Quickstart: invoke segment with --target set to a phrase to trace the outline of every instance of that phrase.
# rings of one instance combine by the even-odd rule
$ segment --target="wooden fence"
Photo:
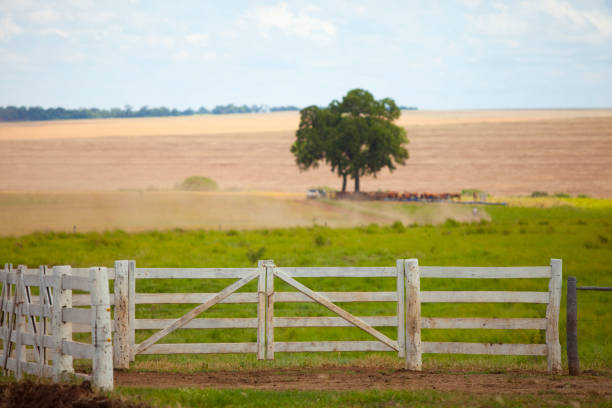
[[[394,351],[406,359],[406,369],[421,370],[422,353],[511,355],[536,355],[547,356],[549,372],[559,373],[561,369],[561,351],[558,332],[558,325],[561,291],[561,260],[552,259],[550,266],[532,267],[449,267],[419,266],[417,259],[397,260],[395,267],[278,267],[271,261],[259,261],[258,268],[193,268],[189,269],[159,268],[136,268],[134,261],[120,261],[116,262],[115,299],[116,308],[125,312],[115,313],[116,340],[115,345],[115,367],[127,367],[136,354],[215,353],[256,353],[259,359],[273,359],[275,352],[354,351]],[[546,318],[438,318],[421,316],[421,303],[524,303],[547,304]],[[461,343],[457,342],[421,342],[421,329],[514,329],[545,330],[546,344]],[[517,291],[420,291],[420,278],[487,279],[516,279],[545,278],[549,280],[548,292]],[[257,328],[257,343],[212,343],[156,344],[160,339],[179,328],[208,329],[231,328]],[[373,337],[373,341],[337,341],[279,342],[274,340],[274,329],[292,327],[351,327],[358,327]],[[214,279],[225,278],[238,280],[217,293],[136,293],[137,279]],[[296,280],[300,278],[352,278],[387,278],[396,279],[396,290],[392,292],[316,292]],[[152,303],[201,303],[195,309],[178,319],[134,319],[135,305]],[[335,317],[274,317],[275,304],[283,302],[315,302],[335,313]],[[201,313],[217,303],[257,303],[257,316],[250,318],[195,318]],[[395,302],[397,313],[392,316],[354,316],[333,302]],[[135,331],[141,329],[160,329],[157,333],[139,344],[134,344]],[[298,290],[295,292],[276,292],[274,288],[275,277]],[[233,293],[254,279],[258,280],[257,292]],[[375,327],[397,327],[397,338],[392,339],[379,331]]]
[[[5,367],[14,371],[18,377],[24,372],[59,377],[62,372],[73,373],[72,358],[93,358],[93,383],[102,388],[112,388],[112,368],[127,368],[137,354],[232,353],[255,353],[258,359],[273,359],[276,352],[365,351],[393,351],[406,360],[406,369],[421,371],[423,353],[513,355],[547,355],[549,373],[559,373],[561,369],[561,350],[559,341],[558,324],[561,293],[561,260],[553,259],[548,267],[447,267],[419,266],[417,259],[397,260],[395,267],[278,267],[271,260],[259,261],[257,268],[137,268],[135,261],[115,261],[115,269],[55,267],[50,277],[46,268],[31,271],[22,266],[16,271],[6,269],[0,276],[4,283],[2,294],[2,330]],[[546,318],[442,318],[421,316],[421,303],[524,303],[547,304]],[[461,343],[457,342],[421,342],[421,329],[513,329],[546,330],[546,344]],[[421,278],[448,279],[549,279],[548,291],[420,291]],[[358,327],[374,338],[370,341],[335,341],[279,342],[274,339],[275,327]],[[251,328],[257,331],[257,342],[163,344],[158,341],[178,329],[220,329],[224,328]],[[137,293],[137,282],[144,279],[232,279],[233,283],[216,293]],[[297,280],[302,278],[359,278],[394,279],[396,291],[316,292]],[[136,319],[136,306],[140,304],[199,304],[179,319]],[[278,317],[274,316],[275,304],[285,302],[316,302],[337,315],[323,317]],[[217,303],[256,304],[256,315],[248,318],[196,318]],[[396,304],[396,314],[389,316],[355,316],[339,306],[337,302],[391,302]],[[92,345],[72,341],[72,332],[92,332]],[[159,330],[142,342],[136,344],[136,330]],[[275,292],[275,280],[283,281],[298,291]],[[397,327],[397,338],[391,338],[379,331],[377,327]],[[42,287],[40,301],[31,301],[30,286]],[[257,291],[235,292],[252,281],[257,281]],[[114,295],[108,295],[108,280],[114,280]],[[72,289],[90,291],[91,295],[71,294]],[[110,322],[109,303],[115,307],[114,322]],[[53,364],[48,366],[47,349],[52,349]],[[114,332],[111,361],[110,330]],[[27,347],[35,362],[26,359]],[[51,335],[46,319],[51,319]],[[16,346],[12,358],[11,347],[14,342]],[[12,333],[10,342],[6,333]],[[90,306],[92,310],[80,308]]]
[[[110,309],[107,268],[97,267],[85,269],[73,269],[69,266],[56,266],[49,270],[45,265],[37,269],[29,269],[21,264],[15,271],[8,263],[0,274],[2,289],[0,296],[0,336],[2,340],[2,368],[5,374],[12,371],[17,378],[22,378],[24,374],[46,377],[51,377],[56,380],[74,375],[89,380],[98,388],[108,390],[113,389],[113,376]],[[73,324],[87,324],[91,329],[91,343],[73,341]],[[75,373],[73,363],[74,358],[92,360],[92,375]],[[89,292],[86,299],[83,303],[90,308],[74,308],[72,290]],[[32,288],[36,288],[37,294],[33,294]]]

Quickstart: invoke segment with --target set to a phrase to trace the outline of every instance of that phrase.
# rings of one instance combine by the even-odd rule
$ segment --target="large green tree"
[[[325,108],[310,106],[300,110],[301,117],[299,127],[296,133],[296,140],[290,150],[295,156],[296,162],[301,170],[318,167],[320,163],[324,162],[343,179],[342,192],[346,191],[347,176],[354,180],[356,193],[360,190],[360,177],[370,175],[375,176],[384,168],[394,171],[397,164],[404,164],[409,154],[404,145],[408,143],[405,129],[392,123],[400,117],[400,110],[391,98],[376,100],[370,92],[360,89],[355,89],[348,92],[341,101],[334,100]]]

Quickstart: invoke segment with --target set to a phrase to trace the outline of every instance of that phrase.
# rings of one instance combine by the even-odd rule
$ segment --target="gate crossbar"
[[[255,278],[259,276],[260,272],[256,272],[246,276],[230,285],[204,303],[198,306],[174,322],[169,326],[153,335],[138,345],[135,349],[136,354],[141,353],[149,348],[161,339],[176,330],[186,325],[186,324],[211,307],[220,302]]]
[[[275,269],[274,274],[275,275],[287,283],[303,293],[314,301],[324,306],[344,319],[374,337],[381,342],[399,352],[399,347],[397,342],[391,339],[362,320],[336,305],[320,294],[313,291],[283,272],[276,270]]]

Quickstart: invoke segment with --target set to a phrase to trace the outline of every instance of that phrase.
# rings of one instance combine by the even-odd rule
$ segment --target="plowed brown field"
[[[326,168],[300,173],[289,150],[299,119],[298,112],[273,114],[208,116],[172,118],[95,120],[0,124],[0,191],[109,191],[122,189],[170,188],[189,175],[205,175],[217,181],[222,189],[301,192],[313,185],[340,186],[340,180]],[[364,190],[384,189],[439,192],[478,188],[496,195],[528,194],[537,190],[612,198],[612,110],[571,110],[549,111],[525,111],[405,112],[399,122],[408,130],[410,158],[407,164],[392,174],[383,171],[377,179],[367,178],[361,183]]]

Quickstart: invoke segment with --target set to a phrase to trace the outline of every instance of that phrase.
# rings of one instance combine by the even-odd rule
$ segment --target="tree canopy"
[[[356,193],[360,188],[360,177],[365,176],[376,176],[382,169],[387,168],[391,171],[395,170],[397,164],[404,165],[409,153],[404,146],[408,142],[405,129],[392,123],[400,117],[400,110],[393,99],[387,98],[376,100],[370,92],[362,89],[353,89],[340,101],[334,100],[325,108],[310,106],[300,110],[301,118],[295,141],[291,147],[291,151],[295,156],[296,162],[301,170],[318,167],[320,163],[324,162],[343,179],[342,192],[346,191],[347,176],[354,180]]]

